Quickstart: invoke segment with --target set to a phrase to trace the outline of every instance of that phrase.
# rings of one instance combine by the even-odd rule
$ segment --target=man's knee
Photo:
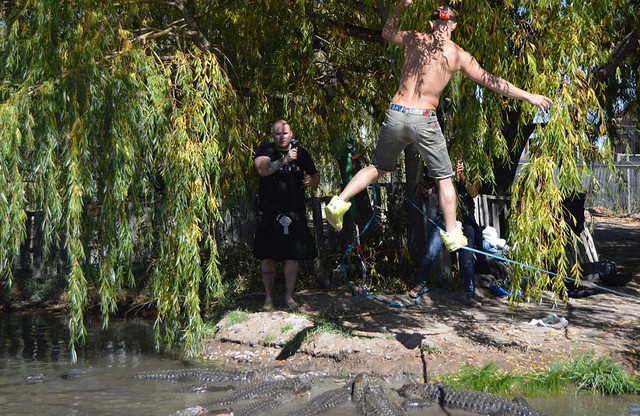
[[[389,171],[384,170],[376,168],[375,167],[376,171],[376,179],[378,179],[388,173]]]
[[[455,188],[451,179],[452,178],[446,178],[442,179],[437,179],[438,186],[439,192],[443,197],[448,198],[455,198]]]
[[[370,175],[375,179],[373,180],[378,179],[390,171],[380,169],[375,165],[369,165],[366,169],[370,170],[371,171]]]
[[[275,274],[276,270],[275,269],[275,261],[273,260],[267,259],[263,259],[261,267],[261,271],[263,275],[268,275]]]

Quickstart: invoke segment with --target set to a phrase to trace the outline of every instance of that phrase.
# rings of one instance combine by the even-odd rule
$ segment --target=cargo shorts
[[[438,122],[435,111],[410,108],[391,103],[386,113],[379,135],[379,140],[376,146],[373,165],[379,170],[387,172],[394,171],[400,154],[408,144],[413,143],[427,166],[429,176],[436,179],[444,179],[454,175],[445,140]]]

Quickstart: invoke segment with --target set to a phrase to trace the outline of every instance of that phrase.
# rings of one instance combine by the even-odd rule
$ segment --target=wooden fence
[[[616,211],[625,210],[630,213],[640,212],[639,194],[640,190],[640,155],[627,155],[624,161],[615,162],[623,181],[616,181],[604,167],[594,166],[595,177],[585,179],[585,186],[593,191],[587,195],[587,206],[600,205]],[[329,226],[324,215],[324,207],[329,201],[331,196],[307,198],[307,216],[311,230],[316,240],[320,256],[341,253],[353,242],[354,236],[353,222],[347,219],[345,227],[340,233]],[[244,243],[252,247],[255,224],[255,208],[252,200],[235,199],[226,202],[233,208],[227,210],[219,229],[221,242],[231,244]],[[42,213],[38,211],[27,211],[26,230],[26,238],[20,249],[19,267],[21,271],[39,276],[50,259],[42,259]],[[489,195],[479,195],[475,200],[476,206],[475,219],[480,226],[493,226],[497,231],[499,236],[504,238],[509,198]],[[390,184],[376,184],[379,206],[384,211],[390,199]],[[450,256],[444,250],[436,268],[441,270],[444,275],[450,275]],[[437,195],[430,195],[421,207],[433,218],[437,204]],[[590,236],[583,236],[587,252],[583,256],[585,261],[597,261],[596,249],[588,249]],[[51,254],[57,258],[55,269],[60,269],[65,257],[63,249],[54,248]],[[427,218],[424,218],[425,236],[431,226]],[[365,201],[365,205],[370,206],[371,201]],[[596,182],[600,184],[601,188],[595,187]],[[385,221],[385,214],[380,217]]]

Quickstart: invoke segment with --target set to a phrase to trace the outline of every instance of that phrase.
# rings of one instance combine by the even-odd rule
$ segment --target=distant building
[[[611,145],[612,151],[616,154],[616,159],[621,159],[617,155],[631,153],[629,154],[640,155],[640,129],[637,124],[629,114],[625,114],[624,116],[616,120],[618,126],[618,137]]]

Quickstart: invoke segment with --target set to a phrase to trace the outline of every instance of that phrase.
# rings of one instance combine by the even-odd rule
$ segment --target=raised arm
[[[529,102],[531,104],[536,106],[542,110],[547,110],[553,101],[546,96],[530,93],[519,88],[507,81],[497,76],[490,74],[481,67],[477,60],[464,50],[458,49],[460,68],[471,80],[500,94],[507,97]]]
[[[410,33],[409,31],[405,31],[398,28],[401,14],[404,9],[412,4],[414,0],[400,0],[390,16],[388,18],[384,26],[382,33],[383,38],[397,46],[403,46],[406,35]]]

